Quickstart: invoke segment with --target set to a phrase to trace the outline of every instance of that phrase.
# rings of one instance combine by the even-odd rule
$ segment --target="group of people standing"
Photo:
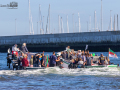
[[[12,48],[12,59],[14,60],[18,60],[18,65],[20,68],[20,69],[24,68],[22,69],[26,69],[26,67],[45,67],[49,66],[50,67],[59,66],[62,62],[60,60],[60,56],[56,57],[54,50],[53,53],[50,57],[45,55],[44,54],[44,50],[43,53],[39,54],[41,53],[37,53],[32,55],[29,54],[29,51],[28,50],[26,46],[26,42],[25,44],[24,42],[21,48],[22,49],[17,48],[17,44],[15,44]],[[30,59],[31,60],[28,60],[28,58]],[[29,57],[29,56],[30,55],[30,57],[30,58]]]
[[[62,58],[66,60],[72,60],[72,64],[77,65],[75,64],[83,66],[87,65],[88,66],[93,66],[91,65],[95,62],[92,61],[94,61],[93,54],[88,52],[90,51],[88,50],[83,51],[85,50],[80,51],[82,50],[79,50],[77,52],[73,50],[75,49],[70,49],[70,46],[68,46],[65,51],[62,51],[61,54]],[[110,62],[109,58],[108,58],[104,56],[103,56],[102,52],[97,62],[94,63],[97,63],[99,65],[109,65],[110,63]]]
[[[42,54],[38,53],[34,55],[31,55],[30,63],[30,67],[45,67],[46,65],[47,56],[44,55],[44,51]]]
[[[13,60],[17,60],[18,61],[18,65],[21,69],[23,67],[24,68],[30,65],[29,64],[27,57],[28,59],[28,54],[29,52],[26,46],[26,43],[23,43],[20,49],[16,46],[18,45],[16,43],[13,47],[12,45],[12,58]]]
[[[75,64],[83,66],[87,65],[90,66],[92,65],[94,60],[92,59],[94,59],[92,53],[90,55],[89,50],[84,50],[86,51],[82,50],[74,51],[74,49],[70,49],[70,46],[67,47],[65,51],[62,51],[60,56],[56,57],[56,55],[54,51],[53,50],[53,54],[50,57],[45,55],[44,54],[44,50],[42,54],[38,53],[34,55],[31,55],[29,59],[30,59],[28,62],[28,56],[29,52],[26,46],[26,42],[25,44],[24,42],[21,48],[22,49],[17,48],[17,44],[15,44],[12,48],[12,56],[13,60],[18,60],[18,65],[22,70],[22,68],[25,69],[29,66],[30,67],[48,67],[46,66],[52,67],[59,66],[63,63],[60,59],[60,57],[61,57],[66,60],[72,60],[72,64]],[[105,64],[109,65],[110,64],[110,60],[106,57],[106,59],[103,55],[102,53],[101,56],[100,56],[98,61],[100,62],[96,62],[100,65],[104,65]]]

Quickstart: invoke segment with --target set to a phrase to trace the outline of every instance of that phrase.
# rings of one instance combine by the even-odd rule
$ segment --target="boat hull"
[[[30,70],[41,69],[45,69],[45,67],[26,67],[26,70]]]

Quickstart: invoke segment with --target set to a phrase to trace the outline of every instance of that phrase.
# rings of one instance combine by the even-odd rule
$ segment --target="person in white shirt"
[[[15,53],[18,57],[18,54],[19,48],[17,48],[17,44],[15,44],[12,48],[12,54]]]

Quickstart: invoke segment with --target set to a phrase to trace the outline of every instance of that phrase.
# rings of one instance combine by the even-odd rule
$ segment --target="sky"
[[[69,33],[78,32],[79,32],[79,27],[78,12],[80,15],[80,20],[81,28],[81,32],[93,32],[95,31],[94,27],[94,13],[96,9],[96,28],[98,28],[96,31],[101,30],[101,0],[30,0],[30,7],[32,18],[33,24],[34,34],[40,34],[40,22],[39,5],[41,5],[41,10],[42,18],[44,15],[44,27],[44,34],[46,30],[46,28],[47,20],[49,4],[50,4],[50,33],[59,33],[59,25],[58,14],[61,18],[62,16],[64,33],[67,33],[67,14],[68,16],[68,21],[69,29]],[[13,2],[17,2],[18,3],[18,7],[15,9],[8,9],[8,7],[0,7],[0,36],[4,36],[23,35],[28,35],[30,34],[29,25],[29,7],[28,0],[14,0],[15,1]],[[110,10],[113,10],[111,11],[112,21],[112,26],[113,28],[114,14],[115,16],[115,27],[117,31],[117,13],[119,18],[119,21],[118,19],[119,25],[119,29],[120,27],[120,4],[120,0],[102,0],[103,10],[103,31],[107,31],[110,24]],[[6,0],[2,0],[1,2],[0,0],[0,5],[5,5],[10,4],[13,0]],[[91,17],[91,29],[90,26],[90,15]],[[15,26],[15,22],[16,20],[16,24]],[[74,23],[74,28],[73,26]],[[16,32],[17,29],[17,34]],[[38,21],[38,25],[37,23]]]

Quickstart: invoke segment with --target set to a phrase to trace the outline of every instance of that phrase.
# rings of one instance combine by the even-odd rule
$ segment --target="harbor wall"
[[[11,36],[1,36],[0,39],[0,52],[6,52],[8,48],[14,45],[14,44],[18,44],[18,47],[21,47],[22,43],[27,43],[27,48],[28,46],[29,51],[39,52],[44,51],[60,51],[65,49],[65,47],[69,45],[72,48],[76,50],[80,49],[83,50],[85,49],[85,45],[88,44],[89,46],[89,50],[92,51],[105,51],[107,52],[109,47],[115,51],[120,51],[120,31],[103,31],[101,32],[92,32],[76,33],[69,33],[53,34],[31,35],[27,35]]]

